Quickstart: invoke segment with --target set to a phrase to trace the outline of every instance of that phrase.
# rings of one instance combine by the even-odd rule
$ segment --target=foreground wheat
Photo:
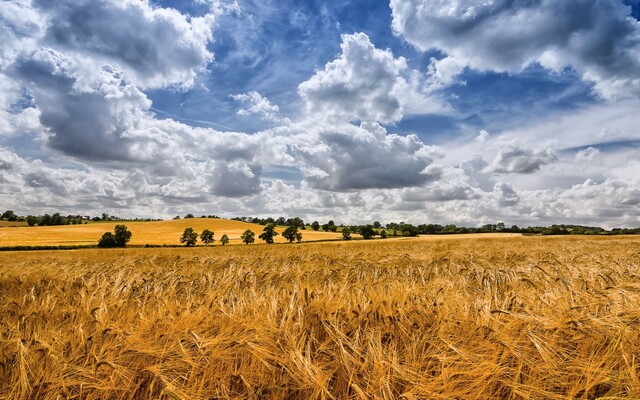
[[[629,238],[603,239],[563,239],[521,238],[500,240],[394,241],[366,243],[262,246],[206,249],[152,249],[0,254],[0,399],[216,399],[239,398],[306,399],[312,398],[505,399],[627,398],[640,396],[640,240]]]

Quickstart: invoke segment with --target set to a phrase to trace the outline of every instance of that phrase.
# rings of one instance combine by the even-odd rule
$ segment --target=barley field
[[[0,399],[577,399],[607,399],[640,398],[640,237],[459,237],[449,238],[239,246],[189,249],[123,249],[0,253]]]

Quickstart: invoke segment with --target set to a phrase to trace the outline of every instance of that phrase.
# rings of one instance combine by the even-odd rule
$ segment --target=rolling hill
[[[113,231],[116,224],[124,224],[132,233],[131,245],[180,245],[179,239],[185,228],[190,227],[199,233],[206,229],[214,231],[215,245],[219,245],[219,240],[224,233],[228,236],[231,244],[241,244],[240,237],[245,230],[249,229],[256,233],[256,244],[261,242],[257,237],[263,230],[263,226],[255,224],[225,219],[192,218],[188,219],[146,222],[123,222],[113,221],[75,225],[32,227],[0,227],[0,247],[15,246],[56,246],[95,245],[104,232]],[[303,231],[303,242],[341,238],[341,233],[317,232],[308,229]],[[274,239],[277,243],[286,241],[281,235],[284,228],[280,227],[276,229],[281,234]]]

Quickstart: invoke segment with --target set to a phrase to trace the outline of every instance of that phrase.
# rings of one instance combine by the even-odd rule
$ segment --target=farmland
[[[314,243],[294,245],[263,245],[186,249],[122,249],[0,253],[0,399],[210,399],[243,398],[294,399],[325,398],[490,399],[640,398],[640,239],[636,237],[513,237],[466,237]]]
[[[144,222],[120,222],[114,221],[94,223],[82,225],[72,225],[33,227],[24,226],[18,227],[0,227],[0,247],[13,246],[54,246],[77,245],[96,245],[102,234],[107,231],[113,231],[115,225],[124,224],[133,234],[130,244],[141,246],[148,244],[157,245],[180,245],[179,239],[185,228],[190,227],[199,233],[205,229],[214,230],[216,242],[224,234],[228,235],[231,244],[241,244],[240,237],[245,230],[249,229],[255,232],[257,237],[264,227],[260,225],[224,219],[193,218],[176,220]],[[340,233],[318,232],[308,229],[303,231],[303,241],[335,239],[341,238]],[[283,228],[277,228],[280,235],[275,238],[275,242],[287,242],[281,235]]]

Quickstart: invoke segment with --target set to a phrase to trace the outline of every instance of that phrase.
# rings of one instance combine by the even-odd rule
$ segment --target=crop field
[[[482,237],[338,242],[198,248],[122,249],[0,253],[0,399],[598,399],[640,398],[640,237],[614,237]]]
[[[25,225],[21,227],[0,227],[0,247],[13,246],[37,246],[96,245],[103,233],[108,231],[112,232],[116,224],[123,224],[132,232],[131,245],[179,245],[181,236],[186,227],[192,227],[198,234],[205,229],[214,230],[214,244],[219,244],[219,240],[223,234],[227,234],[230,240],[230,244],[241,244],[240,237],[245,230],[249,229],[256,233],[256,242],[260,241],[257,237],[264,227],[260,225],[224,219],[193,218],[167,221],[137,222],[115,221],[92,223],[84,225],[40,226],[30,227]],[[342,238],[340,233],[314,231],[308,229],[303,231],[303,241],[313,241]],[[275,238],[275,242],[287,242],[281,235],[283,228],[277,228],[280,235]]]
[[[10,221],[0,220],[0,228],[9,227],[27,227],[27,223],[25,222]]]

